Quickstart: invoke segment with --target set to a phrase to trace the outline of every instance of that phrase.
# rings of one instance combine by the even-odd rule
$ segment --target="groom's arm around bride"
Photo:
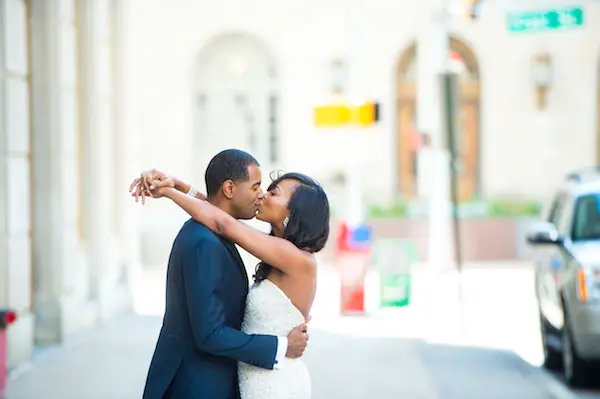
[[[194,340],[198,349],[219,356],[225,356],[266,369],[276,368],[283,356],[292,357],[300,357],[306,347],[306,326],[301,326],[291,332],[288,337],[278,337],[270,335],[249,335],[231,327],[226,319],[225,306],[229,292],[236,289],[220,282],[224,281],[232,282],[225,274],[233,272],[227,263],[226,247],[220,242],[208,239],[200,242],[192,253],[185,257],[183,268],[183,278],[190,322]]]

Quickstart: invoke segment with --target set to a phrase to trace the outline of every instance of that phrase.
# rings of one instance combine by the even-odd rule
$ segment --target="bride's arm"
[[[188,184],[177,178],[173,177],[174,183],[175,183],[175,187],[173,187],[179,191],[179,192],[192,195],[196,198],[200,200],[206,200],[206,196],[203,194],[199,192],[192,186]],[[150,188],[153,189],[152,185]]]
[[[156,188],[153,184],[153,180],[157,180],[159,181],[167,179],[173,180],[175,189],[185,194],[191,195],[196,198],[201,200],[205,200],[206,196],[198,191],[192,186],[173,176],[169,176],[166,174],[155,169],[143,171],[139,177],[133,180],[129,190],[136,199],[136,200],[141,196],[143,204],[145,201],[145,197],[153,195],[150,193]]]
[[[198,199],[202,200],[206,200],[206,196],[199,192],[191,185],[190,185],[178,178],[173,176],[169,176],[166,174],[155,169],[142,172],[141,177],[141,181],[144,187],[145,187],[151,191],[157,188],[153,185],[152,180],[161,180],[169,178],[173,180],[174,184],[174,188],[181,192],[185,194],[191,195]]]
[[[240,222],[224,211],[206,201],[193,198],[174,188],[160,188],[160,193],[164,196],[169,198],[178,205],[194,219],[207,227],[214,232],[227,238],[240,246],[259,259],[288,274],[312,270],[315,265],[314,257],[309,253],[298,248],[288,240],[262,233],[245,224]]]

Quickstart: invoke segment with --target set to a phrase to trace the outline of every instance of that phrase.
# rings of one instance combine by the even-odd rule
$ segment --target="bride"
[[[205,196],[195,193],[195,199],[185,194],[191,187],[156,170],[144,174],[131,185],[136,197],[148,191],[156,198],[163,197],[169,198],[189,214],[195,220],[240,246],[260,260],[254,276],[254,283],[247,297],[242,330],[250,334],[267,334],[285,336],[296,326],[308,319],[316,292],[317,276],[317,264],[314,254],[323,248],[328,238],[330,213],[327,195],[322,188],[314,179],[299,173],[285,173],[272,181],[255,217],[271,225],[270,237],[238,221],[225,212],[205,201]],[[286,358],[285,363],[280,369],[267,370],[241,362],[237,365],[241,399],[307,399],[311,397],[311,380],[303,360]]]

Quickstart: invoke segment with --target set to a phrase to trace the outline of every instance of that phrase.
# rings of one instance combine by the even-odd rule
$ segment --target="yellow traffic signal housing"
[[[319,106],[315,107],[314,112],[314,120],[315,126],[320,127],[335,127],[347,124],[350,120],[350,111],[347,106],[341,105],[326,105],[324,106]]]
[[[356,106],[355,113],[355,118],[352,118],[354,122],[362,126],[369,126],[375,124],[379,119],[379,104],[370,102],[357,107]]]
[[[379,103],[370,102],[358,106],[342,105],[330,105],[318,106],[314,108],[314,123],[316,127],[326,128],[339,127],[350,124],[360,125],[366,127],[374,124],[379,121],[380,113],[380,108]]]

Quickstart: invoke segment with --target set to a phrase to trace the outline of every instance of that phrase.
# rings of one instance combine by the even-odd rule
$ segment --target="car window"
[[[551,205],[550,212],[548,217],[548,221],[552,223],[557,227],[561,216],[562,211],[564,207],[565,197],[564,193],[558,193],[554,199]]]
[[[575,210],[575,217],[573,226],[572,237],[572,241],[584,240],[600,239],[600,194],[589,194],[578,198]]]
[[[574,201],[572,196],[565,194],[562,200],[562,204],[558,218],[555,223],[558,233],[568,239],[572,231],[572,224],[574,208]]]

